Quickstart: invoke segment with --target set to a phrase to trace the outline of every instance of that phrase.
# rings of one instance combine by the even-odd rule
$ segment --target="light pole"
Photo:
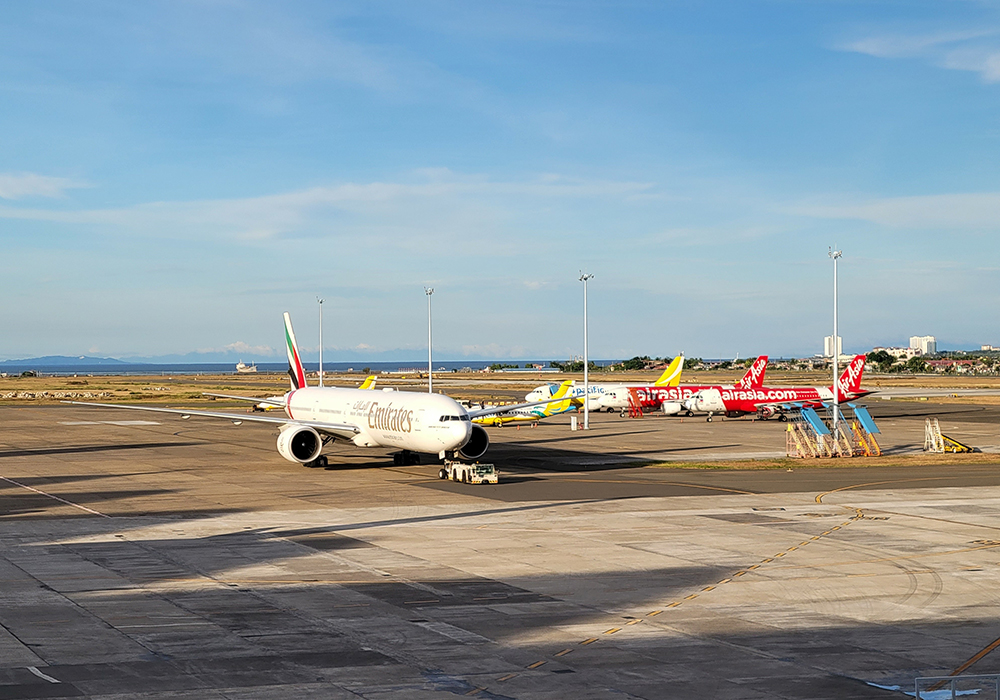
[[[833,261],[833,338],[832,342],[833,350],[833,401],[834,405],[833,426],[833,436],[835,441],[839,440],[838,426],[839,418],[839,380],[838,365],[840,349],[838,341],[838,261],[842,256],[842,251],[829,248],[828,255]]]
[[[428,307],[428,389],[429,393],[433,393],[433,379],[432,356],[432,328],[431,297],[434,292],[434,288],[424,287],[424,290],[427,297]]]
[[[589,362],[588,345],[588,322],[587,295],[588,281],[593,278],[593,274],[581,272],[579,280],[583,282],[584,298],[584,357],[583,361],[584,367],[584,430],[589,429],[589,377],[588,366]]]
[[[322,328],[323,312],[322,314],[324,299],[318,296],[316,298],[318,303],[319,311],[319,368],[318,372],[319,378],[319,386],[323,388],[323,333]]]

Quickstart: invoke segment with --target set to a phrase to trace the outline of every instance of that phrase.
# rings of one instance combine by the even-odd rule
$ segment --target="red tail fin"
[[[743,389],[757,389],[763,386],[766,369],[769,356],[763,355],[758,357],[750,367],[744,376],[734,387]]]
[[[859,392],[866,359],[865,355],[861,354],[854,357],[839,378],[838,385],[839,392],[841,396],[850,395]]]

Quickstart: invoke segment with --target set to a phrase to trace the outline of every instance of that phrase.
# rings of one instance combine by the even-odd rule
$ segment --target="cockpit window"
[[[439,418],[440,422],[453,421],[469,421],[470,419],[468,415],[443,415]]]

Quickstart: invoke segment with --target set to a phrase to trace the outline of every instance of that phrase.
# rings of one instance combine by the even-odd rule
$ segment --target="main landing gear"
[[[393,454],[393,462],[395,466],[405,466],[418,465],[421,463],[420,454],[406,450]]]
[[[312,461],[304,463],[304,466],[311,468],[328,468],[328,459],[325,455],[321,455]]]
[[[707,422],[712,422],[713,420],[713,413],[711,412],[709,412],[706,419]]]

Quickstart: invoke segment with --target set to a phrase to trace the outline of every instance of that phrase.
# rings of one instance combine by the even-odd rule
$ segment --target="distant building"
[[[991,345],[989,344],[985,344],[981,346],[981,351],[1000,351],[1000,347]]]
[[[909,338],[909,347],[915,350],[919,350],[919,355],[931,355],[937,353],[936,338],[933,336],[914,336]]]
[[[912,347],[874,347],[871,352],[884,351],[898,360],[907,360],[917,355],[921,354],[920,350]]]
[[[843,354],[842,343],[842,337],[838,336],[837,341],[836,350],[834,350],[833,340],[833,336],[826,336],[824,339],[824,357],[833,357],[835,351],[838,356]]]

